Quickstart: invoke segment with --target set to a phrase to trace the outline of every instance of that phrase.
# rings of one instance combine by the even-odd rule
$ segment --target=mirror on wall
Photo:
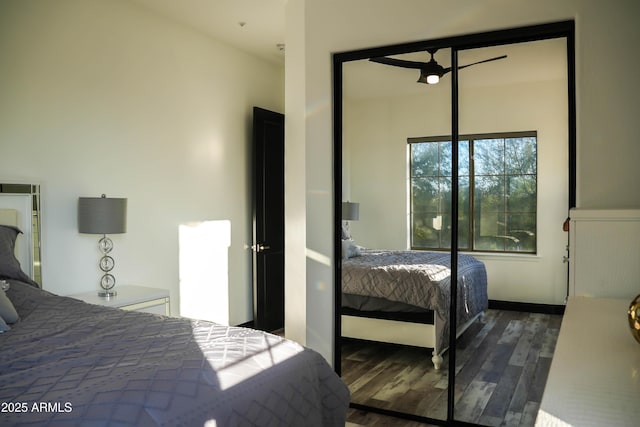
[[[536,359],[541,370],[550,356],[557,319],[527,314],[520,318],[488,310],[488,299],[524,303],[562,303],[567,266],[554,261],[563,257],[567,238],[555,224],[561,224],[575,199],[575,102],[572,97],[573,22],[479,35],[475,42],[472,36],[398,45],[339,54],[334,57],[336,113],[336,253],[342,254],[336,266],[336,367],[351,390],[352,407],[437,424],[457,420],[488,426],[517,417],[525,424],[535,419],[536,397],[522,395],[533,371],[526,358]],[[411,64],[432,60],[447,70],[455,60],[460,68],[442,75],[437,85],[417,83],[421,75]],[[416,292],[410,268],[424,265],[438,290]],[[502,145],[502,162],[514,161],[500,176],[487,172],[475,183],[473,174],[496,165],[499,141]],[[453,304],[448,280],[457,281],[457,304]],[[528,271],[521,283],[513,283],[511,271]],[[503,140],[512,138],[523,151],[516,153]],[[508,192],[484,191],[499,181]],[[486,164],[474,163],[474,155],[481,159],[484,148]],[[505,398],[511,391],[517,394],[517,403]],[[472,291],[477,282],[485,293]],[[524,173],[511,173],[519,167]]]
[[[342,376],[351,389],[351,403],[427,418],[444,420],[447,416],[447,362],[442,351],[433,354],[436,340],[442,341],[446,332],[445,327],[436,331],[434,313],[430,308],[437,298],[432,290],[416,292],[419,282],[410,283],[414,274],[411,264],[426,262],[421,252],[407,251],[412,233],[407,215],[414,210],[420,215],[422,210],[418,203],[413,206],[407,197],[410,187],[421,184],[408,182],[411,154],[407,138],[431,133],[448,134],[451,129],[451,93],[450,76],[444,74],[440,84],[417,83],[421,71],[373,61],[367,58],[343,64],[343,96],[342,173],[344,248],[342,262]],[[400,61],[428,62],[431,54],[422,50],[388,57]],[[443,48],[434,53],[437,60],[446,65],[450,63],[451,49]],[[443,261],[450,256],[446,251],[437,255]],[[354,216],[351,205],[356,205],[358,215]],[[407,288],[400,290],[398,282],[404,282]]]
[[[16,241],[16,256],[20,263],[23,270],[35,281],[42,286],[41,245],[41,216],[40,185],[31,183],[0,183],[0,207],[1,223],[16,226],[24,233]]]
[[[496,301],[510,300],[520,303],[543,301],[549,303],[562,302],[566,285],[566,265],[559,261],[565,254],[567,235],[560,226],[566,217],[569,204],[569,132],[567,92],[567,39],[561,37],[458,51],[459,63],[464,64],[507,53],[508,57],[497,68],[479,67],[471,72],[459,71],[459,127],[461,152],[460,171],[460,257],[469,254],[483,263],[489,276],[489,299]],[[455,419],[481,425],[497,425],[515,423],[525,426],[533,425],[542,396],[561,316],[556,314],[531,312],[526,309],[506,310],[494,305],[456,341]],[[460,271],[458,280],[465,280],[465,273]]]

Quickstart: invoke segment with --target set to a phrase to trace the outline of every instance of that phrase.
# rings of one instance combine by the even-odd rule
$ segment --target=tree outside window
[[[536,253],[537,167],[537,136],[535,132],[463,136],[459,138],[459,196],[458,241],[459,249],[470,251]],[[411,249],[450,249],[452,172],[452,143],[448,137],[432,138],[409,138],[410,169]]]

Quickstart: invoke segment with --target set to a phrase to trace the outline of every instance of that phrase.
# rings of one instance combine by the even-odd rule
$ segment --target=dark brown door
[[[282,114],[254,107],[253,116],[253,162],[254,166],[253,189],[253,279],[254,305],[254,328],[263,330],[273,331],[284,327],[284,118]]]

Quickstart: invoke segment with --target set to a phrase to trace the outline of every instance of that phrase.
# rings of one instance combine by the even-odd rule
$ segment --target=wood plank
[[[380,361],[374,360],[370,362],[361,363],[347,375],[342,374],[344,381],[348,384],[352,394],[357,392],[361,388],[366,386],[366,384],[374,378],[385,372],[388,365],[394,363],[391,358],[387,361]]]
[[[522,413],[522,417],[520,421],[520,426],[534,426],[540,404],[539,402],[527,402]]]
[[[427,408],[427,412],[431,418],[438,419],[447,419],[448,401],[447,403],[448,395],[448,390],[441,390],[441,391],[437,398],[430,401],[424,398],[421,403],[423,406]]]
[[[488,425],[513,425],[532,426],[548,373],[550,357],[553,353],[562,316],[558,315],[536,314],[489,310],[486,315],[470,328],[458,342],[455,397],[456,401],[456,417],[461,413],[466,421]],[[352,387],[358,388],[354,395],[357,402],[417,415],[445,420],[447,413],[447,368],[435,371],[430,361],[429,350],[412,347],[350,341],[343,349],[343,379]],[[383,421],[366,421],[358,423],[364,425],[400,426],[404,424],[389,423],[390,417]],[[448,358],[445,352],[445,365]]]
[[[516,427],[520,426],[522,417],[522,413],[518,412],[508,411],[506,415],[505,416],[504,421],[501,426],[510,427]]]
[[[559,332],[559,328],[548,328],[545,332],[541,340],[540,357],[552,358],[555,348]]]
[[[475,377],[480,370],[484,362],[491,354],[498,341],[505,330],[510,321],[517,318],[518,313],[506,311],[499,311],[497,316],[495,325],[491,329],[489,333],[482,341],[475,351],[474,356],[467,361],[462,369],[457,373],[456,380],[456,384],[469,384]]]
[[[428,390],[410,390],[397,402],[392,406],[392,409],[410,414],[437,419],[446,419],[447,411],[447,395],[446,391],[434,389]]]
[[[492,394],[482,415],[504,419],[509,407],[510,402],[519,379],[523,368],[518,366],[509,365],[505,369],[503,375]]]
[[[347,414],[347,422],[346,427],[384,427],[421,427],[430,426],[430,424],[425,424],[409,420],[402,419],[356,409],[350,409]]]
[[[482,415],[479,421],[479,424],[483,426],[496,427],[497,427],[501,426],[504,420],[502,417],[491,417],[484,415]]]
[[[551,358],[546,358],[540,357],[537,364],[535,365],[534,380],[532,383],[528,393],[528,401],[540,402],[544,389],[547,379],[551,364]]]
[[[481,381],[473,381],[465,391],[464,395],[455,403],[455,417],[457,420],[474,423],[478,422],[497,384]]]
[[[522,369],[522,372],[515,387],[511,401],[509,405],[509,411],[521,413],[522,409],[528,400],[529,389],[532,383],[535,372],[535,365],[526,364]]]
[[[458,374],[462,368],[471,358],[475,356],[478,349],[497,324],[498,313],[494,310],[489,310],[485,316],[475,323],[482,326],[475,336],[471,339],[468,345],[460,351],[457,351],[456,356],[456,374]],[[460,350],[457,346],[455,350]]]
[[[403,369],[398,372],[396,376],[386,375],[386,381],[378,391],[373,394],[374,398],[386,401],[394,401],[412,389],[414,384],[418,382],[424,375],[424,371],[421,366],[404,365],[398,362],[398,366],[403,366]],[[424,386],[421,390],[425,390]]]
[[[364,375],[358,382],[358,388],[352,391],[352,401],[357,403],[368,404],[369,399],[381,402],[388,402],[382,395],[382,399],[378,398],[377,394],[385,385],[389,380],[390,376],[392,378],[404,369],[404,365],[393,363],[392,363],[378,365],[373,373]],[[385,403],[385,408],[389,405]]]
[[[515,348],[515,344],[510,342],[509,343],[497,344],[485,360],[480,369],[479,376],[482,381],[497,383],[501,379]]]
[[[534,339],[534,335],[527,334],[523,334],[518,341],[508,362],[509,365],[523,367],[529,357],[530,351],[531,351]]]
[[[522,336],[524,328],[524,322],[521,320],[517,320],[515,319],[510,321],[502,334],[498,340],[498,344],[516,344],[519,338]]]

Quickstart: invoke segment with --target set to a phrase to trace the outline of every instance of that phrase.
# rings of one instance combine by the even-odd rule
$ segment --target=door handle
[[[251,246],[251,248],[254,252],[258,253],[271,248],[269,247],[271,246],[260,244],[255,244]]]

